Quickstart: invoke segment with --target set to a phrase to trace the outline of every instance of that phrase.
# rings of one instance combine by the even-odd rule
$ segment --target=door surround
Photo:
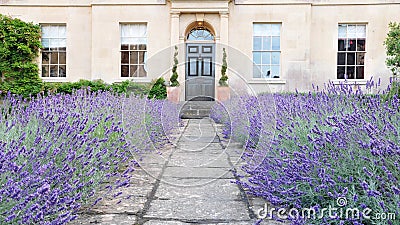
[[[215,96],[215,32],[211,25],[204,21],[195,21],[187,26],[186,30],[185,41],[185,100],[206,101],[214,100]]]

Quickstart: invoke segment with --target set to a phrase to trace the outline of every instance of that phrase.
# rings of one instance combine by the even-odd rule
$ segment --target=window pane
[[[261,36],[266,35],[267,31],[267,25],[265,24],[253,24],[253,36]]]
[[[50,68],[50,77],[58,77],[58,66],[56,65],[51,65]]]
[[[66,39],[57,39],[58,41],[58,46],[56,47],[66,47]]]
[[[366,26],[364,25],[357,25],[356,31],[358,39],[359,38],[365,38],[366,36]]]
[[[121,77],[129,77],[129,66],[127,65],[122,65],[121,68]]]
[[[270,66],[264,66],[260,67],[262,68],[262,77],[265,78],[270,78],[271,76],[271,70]]]
[[[337,69],[337,79],[344,79],[345,77],[344,78],[345,71],[345,67],[343,66],[338,66]]]
[[[341,38],[346,38],[347,36],[347,25],[339,25],[338,30],[338,37]]]
[[[130,68],[130,77],[138,77],[139,75],[138,66],[136,65],[131,65]]]
[[[273,24],[271,25],[272,27],[271,35],[274,36],[280,36],[280,31],[281,25],[279,24]]]
[[[355,67],[353,66],[347,66],[346,68],[347,72],[346,70],[347,79],[353,79],[355,78],[354,74],[355,76]]]
[[[197,76],[197,58],[190,58],[189,61],[189,75],[192,76]]]
[[[278,66],[272,66],[271,69],[272,69],[271,76],[273,78],[279,78],[280,74],[280,67]]]
[[[42,72],[41,70],[42,74],[42,77],[49,77],[49,66],[45,65],[47,66],[42,66]]]
[[[60,65],[59,68],[59,77],[66,77],[66,65]]]
[[[139,50],[146,50],[147,49],[147,45],[145,44],[139,44]]]
[[[274,64],[279,65],[280,63],[280,52],[273,52],[272,55],[272,64]]]
[[[42,38],[42,44],[44,49],[48,49],[50,47],[50,43],[49,39],[45,38]]]
[[[59,37],[58,36],[58,26],[51,25],[49,29],[48,37],[53,38]]]
[[[121,50],[128,50],[129,49],[128,46],[130,45],[124,44],[121,45]]]
[[[357,53],[356,57],[357,57],[356,59],[357,65],[364,65],[364,63],[365,53]]]
[[[357,79],[364,79],[364,66],[358,66],[357,69],[356,73]]]
[[[130,64],[139,64],[138,61],[138,52],[136,51],[131,51],[130,54]]]
[[[271,64],[271,53],[269,52],[262,52],[262,64]]]
[[[48,52],[42,52],[42,64],[49,64],[49,59],[50,53]]]
[[[355,38],[357,37],[356,32],[356,25],[348,25],[348,29],[347,30],[348,34],[348,38]]]
[[[128,64],[129,62],[129,52],[125,51],[121,52],[121,63],[124,64]]]
[[[146,77],[147,76],[147,72],[145,70],[143,65],[140,65],[138,70],[139,72],[139,77]]]
[[[140,51],[139,54],[139,64],[144,64],[145,60],[145,56],[146,52],[142,51]]]
[[[355,65],[355,53],[347,53],[347,65]]]
[[[351,39],[347,42],[349,42],[349,49],[347,50],[352,51],[356,51],[356,39]]]
[[[41,27],[41,31],[42,39],[50,37],[50,26],[47,26],[45,25]]]
[[[261,52],[253,52],[253,62],[256,64],[261,64]]]
[[[357,42],[357,51],[365,51],[365,39],[358,39]]]
[[[338,40],[338,51],[346,51],[345,40],[346,39],[340,39],[342,40]]]
[[[132,50],[138,50],[138,45],[134,44],[130,44],[132,45],[129,45],[129,49]]]
[[[58,53],[56,52],[54,52],[50,54],[50,63],[53,64],[58,64]]]
[[[203,70],[201,71],[203,71],[203,75],[205,76],[209,76],[213,75],[211,73],[211,59],[209,58],[204,58],[202,64],[203,62],[203,68],[202,66]]]
[[[272,37],[272,50],[280,50],[280,37]]]
[[[198,53],[199,47],[197,46],[190,46],[188,50],[190,54],[191,53]]]
[[[261,70],[260,66],[254,65],[253,68],[253,77],[256,78],[261,78]]]
[[[345,65],[346,61],[346,53],[338,53],[338,60],[337,58],[338,62],[338,65]]]
[[[267,36],[269,37],[263,37],[263,50],[271,50],[271,37]]]
[[[50,48],[58,49],[56,48],[59,47],[59,39],[51,39],[49,40],[50,46]]]
[[[59,63],[62,64],[66,64],[66,53],[64,52],[60,52],[59,55]]]
[[[263,49],[261,48],[262,44],[261,45],[262,41],[262,38],[260,37],[254,37],[253,40],[253,50],[259,50]]]
[[[59,26],[58,29],[58,34],[59,36],[58,37],[62,38],[66,38],[66,26]]]

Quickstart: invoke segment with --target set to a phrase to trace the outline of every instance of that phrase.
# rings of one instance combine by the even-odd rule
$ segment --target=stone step
[[[209,117],[211,108],[212,108],[215,103],[214,101],[189,101],[185,102],[181,102],[180,105],[181,106],[180,113],[180,117],[183,119],[201,119],[207,117]]]

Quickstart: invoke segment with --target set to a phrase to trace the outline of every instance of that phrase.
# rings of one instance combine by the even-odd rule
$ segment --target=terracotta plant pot
[[[221,102],[226,101],[230,99],[230,87],[228,86],[217,86],[217,100]]]
[[[180,87],[169,87],[171,86],[167,87],[167,99],[172,102],[177,103],[179,103],[180,97]]]

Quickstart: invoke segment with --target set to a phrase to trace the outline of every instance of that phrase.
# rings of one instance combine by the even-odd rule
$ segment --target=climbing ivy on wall
[[[9,92],[27,97],[38,93],[42,90],[43,84],[39,76],[39,72],[37,60],[41,46],[40,38],[41,34],[40,26],[32,23],[29,23],[0,14],[0,90],[3,94]]]

